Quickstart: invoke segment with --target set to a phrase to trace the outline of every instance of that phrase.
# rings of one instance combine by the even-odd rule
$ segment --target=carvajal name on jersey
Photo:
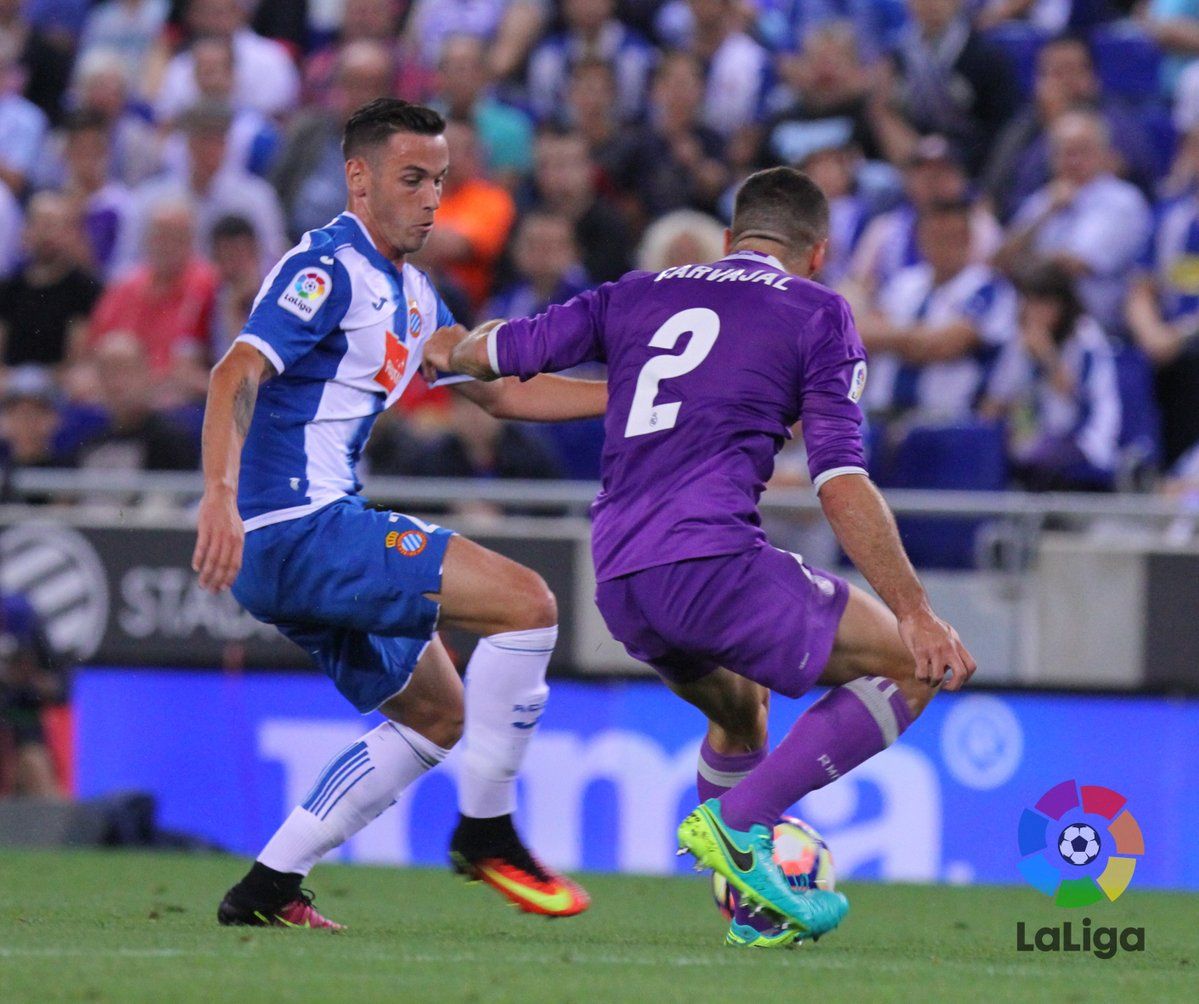
[[[723,268],[706,265],[682,265],[668,268],[658,274],[654,281],[679,278],[696,279],[712,282],[739,282],[762,283],[779,290],[785,290],[793,276],[766,269]]]

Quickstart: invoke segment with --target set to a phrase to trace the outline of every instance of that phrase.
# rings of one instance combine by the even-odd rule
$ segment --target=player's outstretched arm
[[[975,672],[976,664],[953,628],[934,614],[925,591],[903,548],[893,515],[882,496],[869,478],[862,474],[846,474],[824,482],[819,496],[825,514],[841,545],[855,565],[898,619],[900,634],[916,662],[918,678],[934,685],[940,684],[950,669],[952,674],[945,684],[947,690],[959,690]]]
[[[210,380],[202,433],[202,458],[204,490],[198,513],[197,541],[192,564],[204,589],[217,592],[232,586],[241,566],[244,531],[236,502],[242,449],[255,407],[259,384],[275,372],[263,353],[243,342],[237,342],[213,369]]]

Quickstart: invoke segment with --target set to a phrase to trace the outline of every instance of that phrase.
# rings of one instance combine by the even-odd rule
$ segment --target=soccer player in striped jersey
[[[585,891],[533,858],[514,829],[515,778],[546,701],[545,673],[557,636],[555,599],[539,575],[452,532],[404,514],[367,509],[355,468],[375,417],[397,400],[421,367],[423,348],[434,330],[454,320],[425,275],[404,260],[423,246],[434,223],[448,162],[443,119],[427,108],[384,97],[357,110],[343,134],[349,208],[324,228],[309,232],[266,278],[244,330],[212,373],[203,432],[204,490],[193,564],[206,589],[231,589],[244,608],[303,647],[361,713],[379,710],[387,720],[335,757],[218,908],[221,924],[336,927],[316,911],[300,884],[312,866],[392,804],[405,787],[443,760],[466,726],[459,781],[460,819],[450,843],[455,869],[492,886],[525,911],[558,916],[577,914],[589,904]],[[454,388],[497,417],[551,421],[599,415],[607,403],[604,384],[552,377],[536,381],[458,382]],[[481,635],[461,682],[435,631],[440,623]]]

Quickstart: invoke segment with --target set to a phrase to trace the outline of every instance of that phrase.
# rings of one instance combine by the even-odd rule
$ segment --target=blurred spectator
[[[60,33],[47,32],[29,21],[23,8],[23,0],[0,0],[0,72],[0,94],[7,93],[11,69],[20,68],[20,81],[16,87],[52,121],[56,120],[69,79],[74,56],[70,38]],[[7,135],[6,131],[0,130],[0,135]]]
[[[1013,21],[1025,22],[1048,35],[1055,36],[1064,30],[1071,21],[1075,0],[982,0],[979,11],[975,18],[975,26],[983,31]]]
[[[1080,38],[1064,37],[1048,41],[1038,52],[1033,101],[1006,124],[996,141],[986,168],[983,186],[1001,218],[1009,220],[1019,205],[1050,179],[1049,130],[1063,114],[1080,107],[1089,107],[1099,112],[1108,125],[1120,162],[1118,172],[1146,192],[1153,192],[1154,176],[1153,151],[1149,137],[1136,112],[1121,101],[1104,95],[1086,43]]]
[[[299,76],[288,52],[280,43],[261,37],[247,27],[245,5],[239,0],[190,0],[186,9],[187,26],[193,39],[212,37],[225,40],[232,47],[234,70],[233,98],[237,106],[255,110],[266,116],[281,115],[295,108],[299,95]],[[158,119],[168,121],[174,120],[199,99],[194,52],[184,51],[174,57],[167,66],[155,105]]]
[[[573,67],[585,59],[599,59],[612,66],[615,74],[618,116],[627,121],[638,120],[644,107],[650,69],[654,61],[654,53],[646,39],[615,18],[615,0],[563,0],[561,8],[566,30],[548,37],[537,46],[530,57],[527,78],[530,104],[541,120],[550,120],[566,100],[569,80]]]
[[[27,467],[51,468],[71,466],[71,458],[59,448],[56,438],[61,423],[56,386],[50,373],[43,367],[29,364],[13,368],[8,373],[0,403],[0,435],[4,468]],[[23,502],[45,502],[42,498],[21,497]]]
[[[531,193],[526,200],[531,206],[564,215],[573,221],[576,239],[582,252],[584,269],[596,282],[614,281],[629,270],[632,238],[625,220],[613,204],[598,194],[595,168],[588,155],[586,142],[580,133],[542,129],[537,136],[535,147],[535,167]]]
[[[23,221],[20,205],[7,184],[0,179],[0,280],[8,278],[16,268],[19,259],[21,236]]]
[[[77,459],[79,468],[116,471],[143,470],[190,470],[199,467],[199,443],[178,425],[152,409],[157,390],[144,342],[130,333],[116,332],[101,339],[95,347],[90,361],[95,368],[101,403],[106,412],[107,424],[102,433],[82,444]]]
[[[3,362],[7,367],[29,363],[56,367],[75,356],[84,336],[87,317],[101,292],[98,283],[77,267],[77,255],[82,242],[77,215],[68,199],[55,193],[44,192],[34,196],[30,201],[24,236],[25,261],[12,277],[0,284],[0,336],[3,340]]]
[[[969,180],[952,145],[942,136],[926,136],[914,146],[903,172],[904,200],[897,207],[874,218],[866,227],[853,254],[848,276],[853,286],[845,291],[861,309],[867,309],[882,288],[901,269],[920,261],[916,235],[916,225],[919,215],[935,203],[963,201],[969,196]],[[993,216],[982,206],[975,206],[971,212],[970,259],[976,262],[988,262],[1002,241],[1003,233]]]
[[[447,431],[427,442],[408,443],[409,452],[398,456],[373,455],[371,470],[378,474],[402,474],[411,476],[492,479],[555,479],[562,475],[556,458],[544,439],[534,428],[520,423],[499,421],[460,395],[453,395],[449,415],[450,426]],[[477,501],[464,501],[453,506],[456,513],[478,515],[498,515],[500,511],[494,504]],[[393,467],[392,459],[400,461]]]
[[[1109,332],[1123,329],[1123,303],[1128,287],[1128,271],[1143,250],[1151,229],[1151,212],[1145,199],[1136,187],[1112,174],[1112,146],[1107,124],[1097,113],[1076,111],[1060,116],[1050,131],[1050,149],[1054,180],[1033,194],[1019,209],[995,262],[1006,271],[1013,272],[1033,254],[1054,259],[1079,282],[1079,292],[1089,313]]]
[[[867,221],[869,204],[857,191],[855,175],[862,156],[851,140],[843,139],[824,146],[818,146],[795,165],[810,176],[829,201],[829,241],[824,264],[817,279],[828,287],[839,287],[848,274],[853,251]]]
[[[225,162],[227,167],[260,175],[267,172],[278,150],[279,134],[274,124],[253,108],[238,105],[234,93],[233,45],[227,39],[210,35],[196,40],[191,49],[197,94],[194,106],[209,103],[232,109],[232,120],[227,132]],[[164,146],[163,159],[167,170],[178,175],[185,173],[187,161],[187,138],[180,131],[169,136]]]
[[[140,81],[144,79],[154,44],[165,24],[169,5],[167,0],[104,0],[90,9],[78,44],[79,58],[86,58],[89,53],[98,50],[117,52],[127,68],[130,81]]]
[[[530,49],[540,36],[548,5],[542,0],[415,0],[406,24],[405,33],[409,48],[431,68],[436,67],[441,59],[444,42],[450,35],[467,34],[482,38],[487,44],[488,73],[494,80],[505,81],[523,66]]]
[[[796,163],[814,143],[826,144],[853,141],[868,159],[880,158],[886,145],[885,128],[878,130],[871,102],[871,73],[861,60],[859,40],[849,22],[830,22],[816,27],[804,36],[801,52],[780,58],[779,64],[784,83],[773,95],[773,103],[782,108],[769,118],[764,127],[759,160],[763,166]]]
[[[64,671],[47,639],[36,612],[23,594],[0,594],[0,753],[11,753],[11,762],[0,764],[0,790],[23,797],[62,798],[41,718],[44,709],[66,700],[66,679]]]
[[[15,41],[0,33],[0,136],[4,137],[0,149],[0,182],[19,195],[23,193],[30,174],[35,166],[47,128],[47,118],[40,108],[20,93],[20,72]],[[5,0],[0,0],[1,12]]]
[[[1171,468],[1187,450],[1199,443],[1199,321],[1199,189],[1193,189],[1188,196],[1166,207],[1148,251],[1133,279],[1126,308],[1127,324],[1136,343],[1155,367],[1155,397],[1162,416],[1162,466]]]
[[[619,116],[616,100],[616,77],[610,64],[600,59],[582,59],[572,66],[565,105],[557,109],[554,124],[565,130],[577,130],[584,137],[592,160],[601,174],[603,187],[610,188],[615,178],[623,176],[628,170],[626,165],[634,144],[629,138],[626,125]]]
[[[291,241],[298,241],[304,232],[324,226],[345,208],[347,201],[344,158],[341,147],[341,136],[344,125],[354,110],[374,99],[388,93],[394,70],[391,50],[385,45],[371,41],[354,41],[346,44],[338,53],[335,84],[327,107],[315,106],[300,113],[293,119],[272,174],[272,180],[281,200]]]
[[[451,35],[445,39],[438,73],[440,105],[447,118],[470,122],[474,125],[489,177],[511,189],[532,169],[533,130],[531,120],[523,111],[498,99],[493,92],[487,68],[486,51],[481,39],[475,36]]]
[[[1005,55],[984,41],[972,28],[964,0],[909,0],[910,22],[897,51],[900,78],[895,96],[905,119],[919,133],[940,132],[961,146],[969,172],[980,170],[998,131],[1017,110],[1018,90]]]
[[[160,138],[150,119],[148,110],[130,101],[128,79],[121,55],[113,50],[93,49],[77,63],[73,90],[73,106],[76,110],[99,113],[109,127],[108,174],[115,180],[132,187],[157,173],[161,168]]]
[[[631,192],[650,219],[678,208],[689,207],[711,212],[731,180],[730,171],[724,160],[725,144],[720,134],[700,122],[703,97],[703,71],[697,59],[687,53],[676,52],[664,56],[654,73],[647,124],[628,138],[620,175],[612,179],[618,187]]]
[[[180,119],[180,125],[187,137],[187,155],[186,173],[177,176],[165,175],[142,184],[134,192],[132,217],[118,250],[118,264],[123,267],[134,259],[141,242],[149,207],[167,199],[190,201],[195,208],[198,245],[207,255],[211,254],[211,233],[216,220],[227,215],[241,215],[253,224],[262,252],[264,269],[272,266],[287,248],[281,209],[275,191],[266,181],[228,163],[226,155],[232,117],[227,107],[206,103],[188,109]]]
[[[399,38],[401,22],[407,6],[405,0],[344,0],[341,22],[337,35],[311,53],[304,62],[305,106],[310,110],[340,104],[335,92],[344,52],[350,46],[364,42],[383,47],[389,61],[389,76],[386,86],[371,96],[392,95],[419,102],[427,101],[434,91],[434,74],[432,68],[423,64],[420,58],[410,50],[410,43]]]
[[[1009,447],[1018,480],[1030,490],[1110,490],[1114,485],[1121,420],[1121,406],[1113,347],[1099,325],[1085,313],[1069,272],[1058,264],[1047,261],[1022,270],[1014,279],[1019,296],[1019,338],[1005,346],[988,387],[984,415],[1009,415],[1022,403],[1030,407],[1030,428],[1022,429],[1018,417],[1010,424],[1016,433]]]
[[[1013,337],[1016,319],[1014,293],[1009,284],[988,266],[970,261],[970,206],[966,202],[934,204],[922,213],[916,229],[922,262],[900,271],[881,292],[880,311],[859,316],[859,331],[870,355],[870,375],[862,405],[871,412],[900,414],[914,410],[924,416],[959,420],[970,416],[979,402],[1000,349]]]
[[[214,268],[194,251],[194,213],[187,202],[166,200],[149,208],[140,263],[123,279],[109,286],[94,311],[89,328],[89,343],[93,349],[114,332],[130,333],[142,346],[148,371],[160,380],[175,372],[192,387],[204,388],[208,361],[208,347],[218,281]]]
[[[110,135],[108,123],[98,112],[85,110],[70,113],[63,122],[63,161],[66,173],[62,186],[63,193],[72,203],[81,220],[86,241],[87,265],[93,273],[110,279],[115,268],[115,253],[120,235],[127,222],[130,210],[131,192],[120,182],[109,180],[108,170]]]
[[[580,262],[571,220],[559,214],[533,211],[525,214],[518,225],[512,251],[517,280],[498,293],[481,312],[486,317],[514,318],[538,314],[550,305],[563,303],[592,285]]]
[[[449,149],[450,161],[436,218],[436,224],[417,260],[438,271],[444,270],[467,294],[475,311],[481,306],[492,290],[496,265],[516,217],[516,206],[506,189],[486,179],[479,160],[478,141],[473,126],[458,120],[447,124],[445,136]]]
[[[764,99],[770,80],[771,67],[768,52],[744,31],[742,13],[736,0],[687,0],[691,17],[687,30],[676,44],[698,58],[706,73],[703,119],[705,125],[726,137],[760,119]]]
[[[1199,54],[1199,0],[1149,0],[1142,10],[1144,27],[1165,54],[1162,69],[1162,85],[1166,95],[1173,95],[1180,82],[1180,78],[1186,68]]]
[[[261,265],[261,255],[256,236],[251,224],[241,216],[226,216],[217,221],[212,232],[213,260],[216,267],[219,283],[212,326],[210,355],[213,360],[221,358],[245,326],[264,277]]]
[[[637,268],[646,271],[656,272],[683,264],[715,262],[724,256],[725,227],[716,219],[694,210],[677,210],[658,219],[646,229],[637,251]]]

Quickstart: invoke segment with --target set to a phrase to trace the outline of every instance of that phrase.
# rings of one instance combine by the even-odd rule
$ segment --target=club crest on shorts
[[[330,294],[333,283],[328,272],[320,268],[311,267],[299,270],[277,300],[278,305],[304,321],[310,320]]]
[[[389,549],[394,548],[406,557],[414,557],[423,552],[427,545],[428,539],[427,535],[419,530],[412,529],[401,532],[395,531],[389,532],[386,538],[386,545]]]

